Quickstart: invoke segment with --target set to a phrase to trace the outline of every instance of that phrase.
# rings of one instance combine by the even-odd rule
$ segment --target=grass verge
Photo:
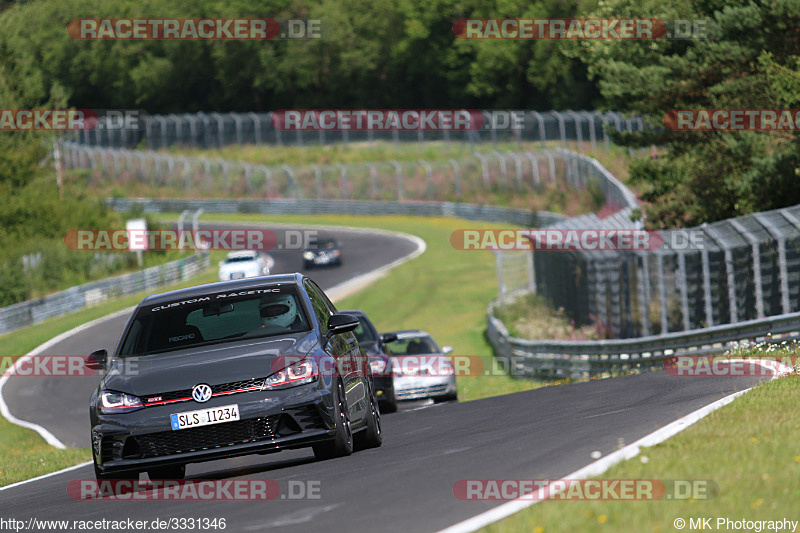
[[[608,479],[711,480],[719,487],[719,493],[711,499],[656,501],[545,501],[481,530],[494,533],[529,531],[540,533],[556,531],[661,532],[678,531],[674,524],[677,518],[685,520],[685,528],[690,530],[690,519],[711,518],[712,529],[727,530],[727,526],[717,527],[717,517],[734,520],[799,520],[797,502],[800,498],[800,485],[796,482],[800,474],[800,429],[796,417],[797,398],[800,393],[800,376],[789,376],[762,384],[662,444],[643,449],[640,456],[614,466],[599,478]]]

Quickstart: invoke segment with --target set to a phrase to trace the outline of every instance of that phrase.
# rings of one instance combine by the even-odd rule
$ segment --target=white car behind
[[[272,257],[268,255],[265,256],[254,250],[246,250],[244,251],[236,251],[230,252],[225,260],[219,263],[219,277],[220,281],[224,281],[248,278],[269,275],[274,264]]]

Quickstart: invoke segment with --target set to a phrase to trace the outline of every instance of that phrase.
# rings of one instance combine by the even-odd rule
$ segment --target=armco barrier
[[[176,212],[201,209],[206,213],[254,213],[274,215],[291,214],[303,215],[322,214],[337,214],[377,216],[382,215],[410,215],[414,216],[460,218],[469,220],[505,223],[525,227],[543,227],[565,219],[562,215],[546,212],[533,212],[529,210],[447,202],[399,202],[286,200],[187,200],[114,198],[107,200],[107,204],[116,211],[127,211],[135,207],[142,207],[146,213]]]
[[[579,378],[646,367],[661,366],[666,358],[675,354],[691,354],[720,353],[734,346],[740,341],[758,341],[786,335],[797,337],[800,333],[800,312],[774,316],[750,321],[666,334],[626,339],[595,340],[583,341],[535,340],[512,337],[503,323],[495,315],[494,310],[498,302],[494,301],[487,307],[487,335],[495,350],[496,356],[515,377],[562,377]]]
[[[88,283],[51,294],[40,299],[21,302],[0,309],[0,334],[4,334],[26,326],[39,323],[49,318],[56,317],[101,302],[113,297],[149,290],[177,281],[186,280],[209,267],[210,262],[208,253],[180,259],[132,273],[126,274]]]

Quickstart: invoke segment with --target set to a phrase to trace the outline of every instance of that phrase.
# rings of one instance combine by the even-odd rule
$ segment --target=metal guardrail
[[[209,253],[202,253],[144,269],[133,273],[125,274],[81,285],[48,295],[40,299],[21,302],[7,307],[0,308],[0,335],[30,325],[39,323],[49,318],[63,315],[101,302],[114,297],[148,290],[180,280],[185,280],[208,268],[210,264]]]
[[[494,314],[497,300],[487,307],[487,335],[496,352],[496,356],[513,375],[519,377],[563,377],[578,378],[645,367],[661,366],[667,357],[676,354],[720,353],[736,345],[738,341],[766,340],[769,336],[800,335],[800,312],[792,313],[743,322],[687,331],[627,339],[582,341],[532,340],[512,337],[503,323]]]
[[[529,210],[470,204],[447,202],[399,202],[286,200],[214,200],[148,199],[110,198],[105,202],[116,211],[127,211],[140,206],[146,213],[176,212],[201,209],[206,213],[253,213],[274,215],[289,214],[309,215],[314,214],[337,214],[377,216],[386,215],[407,215],[429,217],[461,218],[469,220],[505,223],[525,227],[540,227],[554,223],[564,219],[562,215],[546,212],[533,212]]]

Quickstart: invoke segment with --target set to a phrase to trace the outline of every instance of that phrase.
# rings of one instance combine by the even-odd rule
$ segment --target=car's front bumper
[[[332,415],[333,400],[330,392],[311,384],[280,391],[258,391],[219,397],[205,403],[186,402],[145,408],[128,414],[98,415],[97,422],[92,429],[92,443],[98,469],[105,474],[136,470],[141,471],[169,465],[194,463],[257,453],[266,453],[288,449],[304,447],[333,438],[335,427]],[[205,408],[219,407],[237,403],[241,420],[178,430],[171,430],[170,415]]]
[[[405,376],[394,378],[394,389],[397,400],[408,400],[443,397],[452,395],[457,392],[456,380],[454,376],[432,377],[434,376]]]

